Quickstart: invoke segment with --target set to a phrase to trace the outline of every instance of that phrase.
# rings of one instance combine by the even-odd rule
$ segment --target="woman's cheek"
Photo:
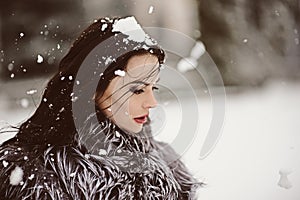
[[[136,95],[132,96],[129,100],[128,107],[128,114],[134,116],[138,114],[137,112],[139,107],[140,107],[140,96],[142,95]]]

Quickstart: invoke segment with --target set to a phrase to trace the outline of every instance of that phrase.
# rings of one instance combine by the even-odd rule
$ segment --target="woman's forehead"
[[[110,90],[115,91],[122,89],[127,90],[127,86],[131,88],[132,84],[137,85],[144,84],[142,85],[155,84],[159,79],[159,63],[157,57],[153,55],[149,54],[144,54],[142,55],[137,55],[130,58],[126,67],[126,72],[123,74],[118,75],[118,76],[113,79],[108,87]]]
[[[148,74],[155,70],[155,71],[158,70],[159,66],[158,58],[156,56],[149,53],[146,54],[138,55],[136,55],[134,56],[129,59],[127,64],[126,69],[127,73],[135,77],[142,75]]]

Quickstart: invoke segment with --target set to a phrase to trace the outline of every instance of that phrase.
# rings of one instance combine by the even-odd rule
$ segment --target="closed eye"
[[[152,88],[153,91],[158,91],[160,89],[158,87],[154,86]]]
[[[140,94],[144,92],[144,89],[136,89],[138,90],[134,90],[133,93],[136,94]]]
[[[144,88],[139,89],[133,88],[132,88],[131,87],[130,91],[133,92],[133,93],[139,95],[137,94],[141,94],[146,91],[145,90]],[[152,91],[157,91],[160,89],[158,87],[154,86],[152,87]]]

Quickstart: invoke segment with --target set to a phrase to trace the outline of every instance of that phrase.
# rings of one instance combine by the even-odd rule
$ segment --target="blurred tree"
[[[221,74],[225,74],[226,67],[226,63],[229,60],[224,58],[230,58],[230,51],[224,51],[224,48],[232,43],[232,36],[230,28],[228,22],[224,16],[225,14],[224,10],[234,6],[235,6],[235,0],[229,0],[225,1],[219,0],[198,0],[199,10],[199,15],[200,21],[199,19],[201,30],[201,39],[204,43],[207,51],[212,57],[221,72]],[[228,84],[228,80],[224,81]]]
[[[70,42],[79,33],[81,29],[80,25],[83,20],[83,15],[82,0],[15,0],[13,1],[1,1],[0,8],[0,55],[1,62],[0,77],[4,79],[13,79],[26,78],[34,76],[46,76],[56,70],[59,61],[69,48]]]
[[[247,84],[258,85],[262,83],[269,77],[279,77],[300,78],[299,57],[299,33],[300,5],[299,0],[268,0],[264,1],[256,0],[197,0],[199,13],[201,32],[201,39],[204,43],[208,52],[211,56],[219,68],[227,85],[234,84]]]

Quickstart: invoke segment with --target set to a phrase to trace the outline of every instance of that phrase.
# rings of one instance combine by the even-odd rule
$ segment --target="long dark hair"
[[[118,69],[124,69],[129,59],[135,55],[149,53],[153,54],[157,57],[160,64],[164,62],[165,55],[163,50],[154,42],[150,44],[145,42],[139,42],[127,40],[128,36],[120,32],[113,32],[113,24],[122,18],[116,18],[112,19],[106,18],[102,18],[93,23],[84,31],[80,35],[74,42],[66,56],[61,60],[58,71],[48,83],[43,94],[40,104],[32,116],[20,126],[19,131],[14,139],[22,143],[36,145],[36,144],[47,145],[51,144],[60,145],[67,145],[75,142],[74,137],[77,133],[76,122],[84,121],[92,112],[95,112],[95,102],[90,98],[97,87],[97,91],[104,92],[110,82],[115,76],[114,71]],[[108,65],[104,62],[107,56],[115,55]],[[74,114],[74,104],[79,106],[75,106],[80,112],[80,116]],[[98,112],[98,119],[104,118],[102,114],[96,106],[96,112]],[[119,50],[122,45],[123,52],[116,54]],[[88,105],[92,105],[93,109],[87,109]],[[91,58],[91,53],[93,58],[87,61],[87,57]],[[95,58],[98,62],[93,60]],[[79,77],[79,70],[81,75]]]

